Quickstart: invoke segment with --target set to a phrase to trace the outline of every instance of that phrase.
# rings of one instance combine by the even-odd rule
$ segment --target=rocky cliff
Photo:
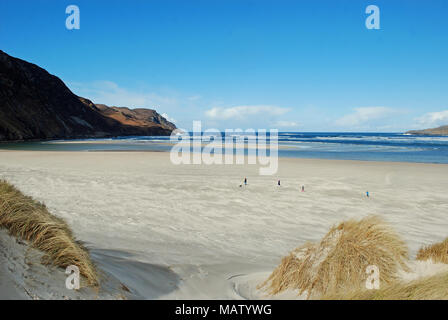
[[[146,109],[134,109],[111,107],[96,105],[89,100],[73,94],[61,80],[38,66],[10,56],[0,50],[0,141],[22,140],[59,139],[137,135],[168,135],[175,129],[175,125],[167,121],[154,110]]]
[[[430,129],[418,130],[414,130],[406,132],[406,133],[416,135],[448,135],[448,125],[447,125],[439,127]]]

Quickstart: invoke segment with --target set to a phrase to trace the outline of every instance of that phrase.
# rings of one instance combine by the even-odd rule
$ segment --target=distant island
[[[418,135],[448,135],[448,125],[443,125],[445,126],[442,126],[435,128],[420,130],[413,130],[406,132],[407,134]]]
[[[135,109],[112,107],[96,104],[85,98],[74,95],[62,80],[34,64],[12,57],[0,50],[0,141],[15,141],[111,137],[118,136],[153,136],[170,135],[176,126],[168,121],[154,110],[141,108]]]

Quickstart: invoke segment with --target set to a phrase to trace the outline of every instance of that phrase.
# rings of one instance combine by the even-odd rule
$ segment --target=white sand
[[[46,203],[52,213],[65,219],[75,232],[76,237],[87,243],[100,267],[117,278],[129,288],[136,297],[170,299],[214,299],[267,298],[255,288],[291,250],[307,241],[319,241],[332,225],[349,218],[357,218],[376,213],[393,225],[407,242],[413,257],[420,246],[440,241],[448,236],[447,220],[448,204],[448,165],[322,160],[280,159],[278,175],[274,176],[259,176],[257,165],[171,165],[168,153],[144,152],[39,152],[0,151],[0,177],[8,180],[25,193]],[[244,177],[248,178],[248,186],[239,187]],[[296,297],[294,292],[276,298]],[[300,185],[305,185],[305,193],[300,192]],[[364,197],[368,189],[372,198]],[[277,187],[277,179],[281,179],[281,187]]]

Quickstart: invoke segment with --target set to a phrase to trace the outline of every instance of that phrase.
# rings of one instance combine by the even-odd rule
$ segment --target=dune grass
[[[447,238],[443,241],[435,244],[420,248],[417,254],[417,255],[416,259],[419,260],[423,261],[427,260],[431,260],[435,263],[443,263],[448,264],[448,238]]]
[[[448,300],[448,274],[446,272],[404,283],[402,282],[393,283],[382,287],[378,290],[370,290],[362,289],[349,292],[340,292],[322,296],[321,299],[332,300]]]
[[[332,300],[336,299],[351,300],[436,300],[448,300],[448,274],[446,272],[405,283],[394,283],[381,288],[378,290],[356,290],[351,292],[331,294],[320,298],[324,299]],[[434,263],[444,263],[448,264],[448,238],[443,241],[429,246],[423,247],[418,251],[416,259],[422,261],[430,260]]]
[[[339,292],[356,290],[364,288],[367,277],[366,268],[370,265],[376,265],[380,271],[380,284],[392,284],[397,278],[396,274],[399,268],[407,270],[408,252],[406,244],[396,233],[377,216],[370,216],[359,221],[350,220],[333,227],[330,230],[318,244],[308,243],[296,249],[283,259],[267,280],[258,287],[264,288],[271,294],[276,294],[288,289],[298,289],[300,294],[306,292],[309,298],[314,298]]]
[[[80,243],[76,241],[68,225],[61,219],[51,214],[44,205],[23,194],[13,186],[4,180],[0,180],[0,227],[6,228],[10,234],[21,239],[28,241],[31,246],[43,252],[42,263],[65,268],[70,265],[76,265],[88,286],[98,286],[98,275],[87,251]]]

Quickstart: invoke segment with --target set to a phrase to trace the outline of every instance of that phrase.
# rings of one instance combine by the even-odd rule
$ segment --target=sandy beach
[[[279,159],[279,172],[274,176],[259,176],[257,165],[172,165],[167,152],[76,152],[0,151],[0,178],[8,180],[23,192],[46,204],[52,213],[66,220],[76,235],[91,251],[93,260],[103,271],[129,288],[133,298],[158,299],[219,299],[298,298],[294,292],[271,297],[256,289],[288,252],[307,241],[319,241],[331,226],[349,218],[359,218],[374,214],[379,215],[392,225],[408,244],[412,258],[421,246],[440,241],[447,237],[446,216],[448,209],[447,181],[448,165],[414,163],[296,159]],[[21,293],[15,292],[14,279],[0,277],[0,292],[4,297],[9,291],[22,298]],[[249,185],[240,187],[245,176]],[[421,273],[429,272],[421,265]],[[366,190],[370,192],[370,199],[365,196]],[[303,184],[306,192],[299,191]],[[282,186],[276,185],[279,178]]]

